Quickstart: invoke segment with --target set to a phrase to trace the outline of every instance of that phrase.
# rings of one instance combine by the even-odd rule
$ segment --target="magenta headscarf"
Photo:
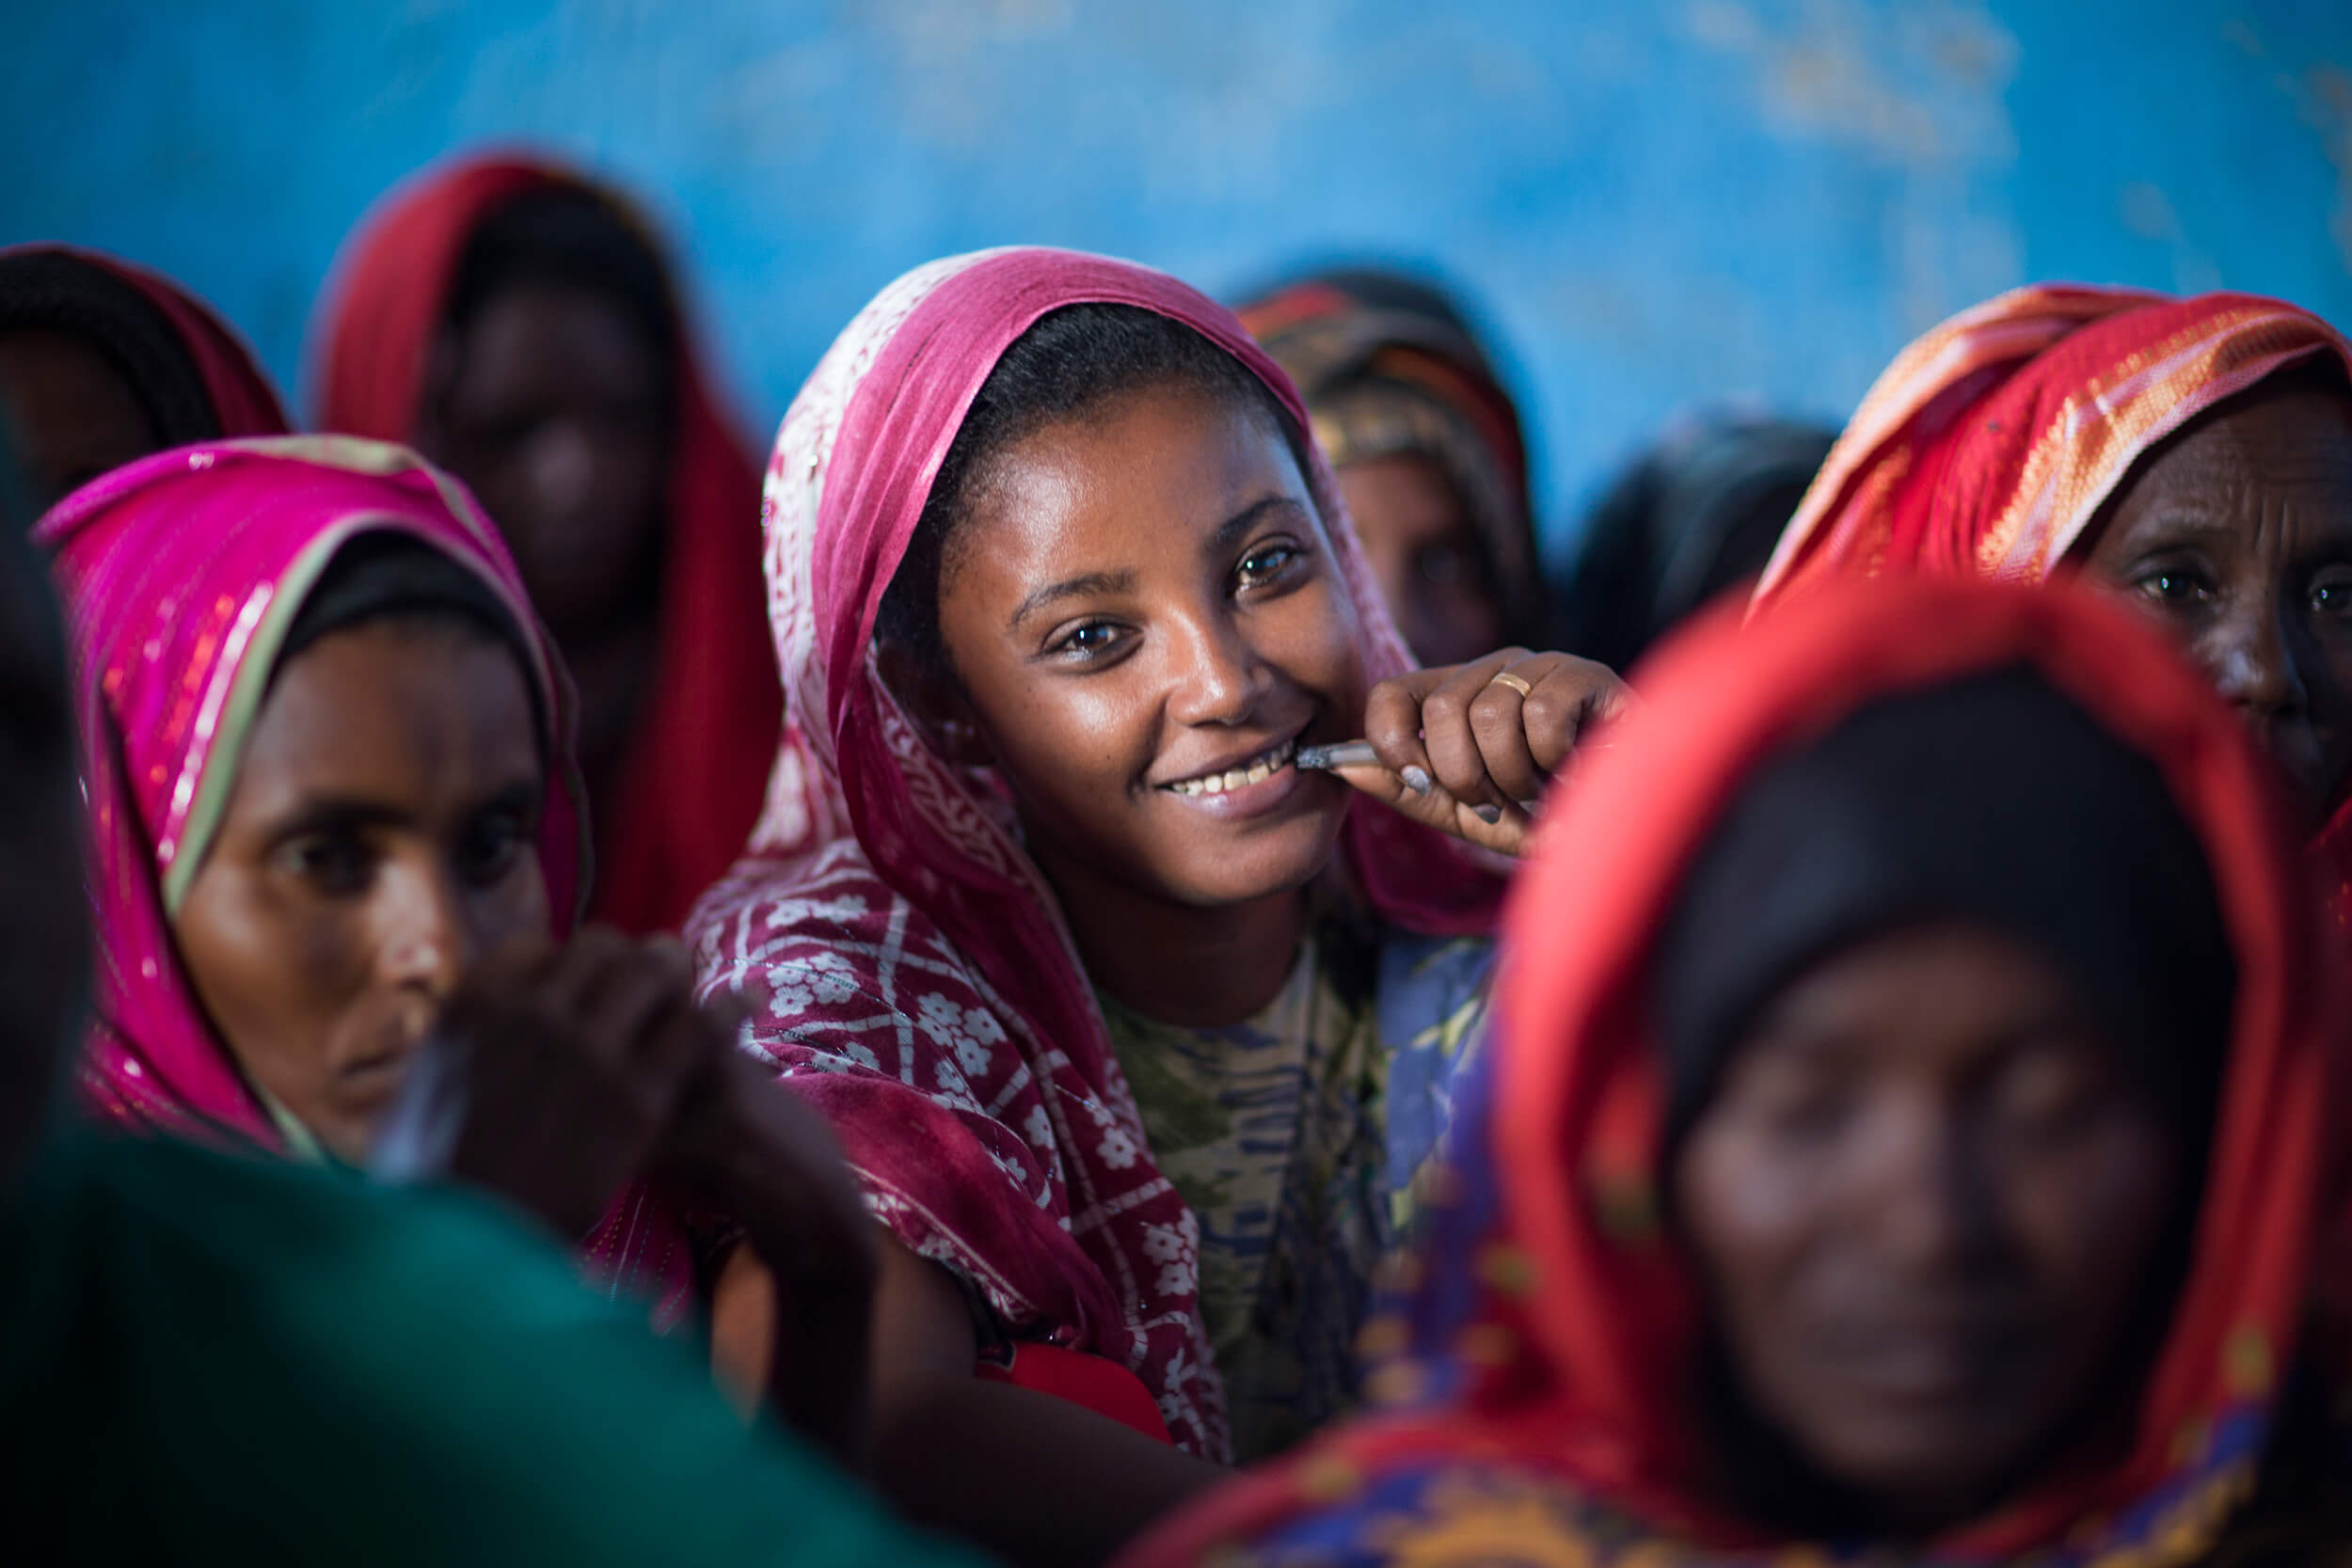
[[[844,330],[787,413],[768,472],[764,510],[770,608],[791,719],[751,851],[689,921],[706,988],[765,997],[753,1027],[757,1053],[807,1096],[838,1133],[873,1210],[909,1248],[951,1266],[1015,1333],[1109,1357],[1141,1376],[1179,1446],[1217,1460],[1230,1450],[1222,1398],[1198,1312],[1198,1223],[1149,1156],[1140,1119],[1054,895],[1019,844],[1002,790],[990,774],[956,769],[930,750],[882,680],[871,656],[873,623],[943,460],[973,400],[1007,348],[1047,311],[1082,302],[1138,306],[1186,325],[1251,370],[1302,430],[1308,418],[1292,384],[1228,310],[1171,277],[1130,263],[1050,249],[1006,249],[932,262],[893,282]],[[1489,930],[1501,884],[1445,839],[1367,801],[1356,803],[1342,846],[1357,884],[1382,918],[1424,933]],[[1367,672],[1376,680],[1411,667],[1364,564],[1326,466],[1311,453],[1310,479],[1360,628]]]
[[[289,436],[209,443],[157,454],[109,473],[65,499],[36,528],[34,540],[49,550],[70,624],[90,835],[87,879],[99,951],[91,1033],[82,1078],[88,1101],[108,1119],[142,1131],[241,1141],[286,1152],[290,1136],[247,1085],[201,1011],[179,961],[169,924],[216,830],[282,640],[310,588],[343,543],[364,531],[389,530],[412,535],[478,574],[526,631],[552,760],[538,847],[558,935],[574,927],[583,892],[585,827],[574,758],[572,693],[501,541],[463,487],[403,448],[350,438]],[[588,1243],[593,1264],[618,1286],[671,1303],[688,1278],[684,1245],[641,1197],[631,1197]]]

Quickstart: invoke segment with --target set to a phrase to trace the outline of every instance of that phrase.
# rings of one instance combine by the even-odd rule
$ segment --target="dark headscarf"
[[[245,344],[208,307],[167,278],[109,256],[62,245],[40,245],[0,249],[0,330],[42,329],[65,332],[94,345],[119,372],[154,425],[162,450],[205,440],[285,433],[289,427],[274,391]]]
[[[273,680],[294,657],[327,635],[375,620],[402,616],[444,616],[469,624],[495,641],[514,658],[533,709],[534,736],[545,730],[547,716],[528,641],[518,622],[478,574],[460,565],[447,554],[408,534],[386,530],[358,534],[338,549],[291,621],[272,674]]]
[[[2176,1129],[2201,1144],[2211,1112],[2236,976],[2206,857],[2152,762],[2123,746],[2031,669],[2023,665],[1873,703],[1816,741],[1765,767],[1735,800],[1702,849],[1660,940],[1656,973],[1669,1097],[1669,1145],[1694,1118],[1756,1010],[1810,966],[1856,942],[1912,925],[1946,920],[1986,926],[2045,956],[2089,995]]]
[[[1562,597],[1567,648],[1615,668],[1628,668],[1660,636],[1727,588],[1758,576],[1836,436],[1833,428],[1776,419],[1719,417],[1702,419],[1663,437],[1613,483],[1590,515]]]
[[[1549,603],[1538,565],[1525,441],[1515,403],[1461,310],[1438,290],[1420,280],[1379,269],[1353,268],[1321,272],[1275,290],[1236,311],[1252,334],[1294,380],[1309,408],[1315,439],[1332,466],[1402,454],[1428,458],[1442,469],[1470,512],[1486,557],[1487,578],[1499,599],[1507,641],[1550,646]]]

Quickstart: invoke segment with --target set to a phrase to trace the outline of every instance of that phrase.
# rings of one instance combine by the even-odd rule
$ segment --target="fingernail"
[[[1433,782],[1429,774],[1417,765],[1408,765],[1398,775],[1406,787],[1421,795],[1427,795],[1433,787]]]
[[[1483,821],[1490,825],[1498,823],[1502,815],[1501,808],[1491,805],[1480,805],[1473,808],[1475,815]]]

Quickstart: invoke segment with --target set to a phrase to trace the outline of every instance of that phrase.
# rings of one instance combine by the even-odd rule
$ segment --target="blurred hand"
[[[742,1358],[776,1416],[823,1447],[852,1471],[864,1468],[869,1424],[871,1302],[879,1265],[876,1229],[832,1135],[820,1119],[767,1069],[730,1048],[690,1099],[658,1155],[664,1176],[691,1185],[742,1224],[746,1243],[722,1270],[722,1301],[735,1290],[758,1299],[754,1320],[766,1319],[764,1356]]]
[[[447,1175],[500,1194],[569,1238],[586,1235],[619,1191],[647,1168],[697,1081],[708,1077],[715,1057],[730,1052],[726,1024],[705,1014],[691,1000],[691,963],[683,946],[672,940],[635,941],[605,927],[590,927],[560,948],[541,938],[511,942],[473,967],[450,998],[436,1027],[433,1049],[455,1054],[463,1081],[463,1116]]]
[[[458,1081],[462,1118],[445,1176],[497,1192],[571,1239],[586,1234],[628,1183],[647,1177],[688,1191],[739,1223],[774,1298],[772,1341],[763,1382],[775,1414],[853,1466],[862,1461],[867,1420],[869,1307],[877,1266],[874,1229],[831,1133],[774,1076],[735,1049],[739,1004],[696,1005],[688,951],[672,939],[637,940],[593,927],[561,948],[537,939],[505,946],[470,971],[442,1012],[433,1041]]]
[[[1515,856],[1522,852],[1533,825],[1533,810],[1551,779],[1596,726],[1625,709],[1632,698],[1628,687],[1607,667],[1567,655],[1510,648],[1465,664],[1412,672],[1377,684],[1368,698],[1364,734],[1382,762],[1335,769],[1344,781],[1411,818],[1489,849]]]

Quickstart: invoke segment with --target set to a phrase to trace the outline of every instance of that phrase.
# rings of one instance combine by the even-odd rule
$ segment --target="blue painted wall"
[[[936,253],[1026,240],[1125,253],[1228,292],[1303,258],[1387,254],[1432,262],[1461,283],[1498,335],[1529,404],[1558,538],[1606,471],[1678,406],[1740,393],[1836,417],[1906,338],[1953,309],[2031,277],[2277,292],[2352,324],[2352,5],[2344,0],[8,0],[0,66],[0,239],[61,237],[121,251],[179,276],[221,305],[293,384],[312,299],[342,235],[386,183],[441,152],[499,137],[539,140],[636,186],[673,229],[746,423],[768,431],[830,337],[884,279]]]

